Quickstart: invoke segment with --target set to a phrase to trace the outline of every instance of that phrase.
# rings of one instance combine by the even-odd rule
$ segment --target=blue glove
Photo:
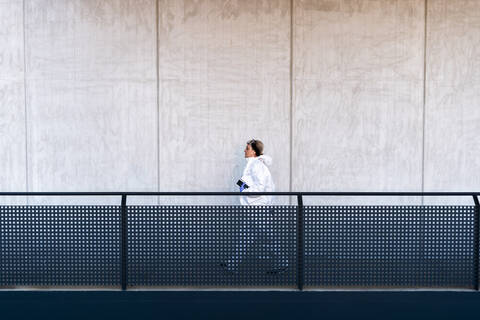
[[[240,192],[244,192],[242,191],[245,190],[246,186],[246,183],[242,183],[242,185],[240,187]]]

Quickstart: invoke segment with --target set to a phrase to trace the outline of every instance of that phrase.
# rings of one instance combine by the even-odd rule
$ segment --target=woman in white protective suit
[[[237,243],[233,255],[225,262],[220,265],[228,271],[236,272],[248,249],[259,238],[267,236],[269,238],[267,242],[271,252],[274,266],[268,273],[274,274],[284,271],[288,266],[288,262],[285,256],[285,253],[280,250],[273,228],[273,210],[270,208],[265,208],[265,210],[253,211],[248,216],[240,231],[241,241]],[[244,152],[247,163],[241,178],[237,183],[242,193],[257,192],[271,192],[275,191],[275,186],[269,168],[272,162],[272,158],[263,154],[263,143],[259,140],[253,139],[247,142]],[[249,196],[247,195],[240,198],[240,203],[245,206],[269,206],[272,202],[272,196],[265,195],[255,196]]]
[[[272,158],[263,154],[263,144],[261,141],[253,139],[247,142],[244,152],[247,163],[241,178],[237,183],[240,188],[240,192],[274,192],[275,187],[269,168],[272,162]],[[270,205],[272,201],[272,196],[245,196],[240,198],[240,203],[243,205]]]

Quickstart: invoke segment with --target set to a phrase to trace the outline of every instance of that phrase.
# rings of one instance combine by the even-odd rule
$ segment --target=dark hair
[[[252,139],[247,142],[247,145],[250,145],[253,151],[255,151],[257,157],[258,156],[263,155],[264,148],[264,144],[259,140]]]

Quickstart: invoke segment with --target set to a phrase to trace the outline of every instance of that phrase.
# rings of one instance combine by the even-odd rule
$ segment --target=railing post
[[[474,240],[473,248],[474,252],[473,255],[474,259],[473,263],[473,268],[474,276],[473,274],[474,284],[474,289],[478,291],[479,289],[479,259],[480,253],[479,255],[480,227],[480,204],[477,195],[472,195],[475,203],[474,222],[474,233],[473,242]]]
[[[121,245],[121,286],[122,290],[127,290],[127,231],[128,233],[127,224],[127,209],[126,205],[127,201],[127,195],[122,193],[121,208],[121,241],[120,239]]]
[[[302,194],[297,194],[297,203],[298,207],[297,212],[297,268],[296,272],[297,276],[297,286],[299,290],[303,290],[304,282],[304,267],[305,269],[304,260],[304,215]]]

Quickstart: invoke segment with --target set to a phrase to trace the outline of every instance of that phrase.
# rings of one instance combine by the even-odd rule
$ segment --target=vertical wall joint
[[[422,115],[422,154],[421,173],[422,177],[421,178],[421,191],[425,193],[425,151],[426,113],[426,101],[427,95],[426,91],[427,81],[426,76],[427,78],[427,34],[428,12],[428,0],[425,0],[424,7],[424,42],[423,65],[423,92]],[[422,206],[424,203],[424,197],[422,197]]]
[[[25,191],[28,192],[29,190],[29,175],[28,146],[28,115],[27,92],[27,74],[26,65],[27,67],[26,58],[27,54],[26,41],[26,15],[25,0],[24,0],[22,5],[23,15],[23,59],[24,67],[23,71],[24,91],[24,106],[25,128]],[[26,196],[26,204],[28,205],[29,198]]]
[[[289,70],[290,102],[290,134],[289,138],[290,146],[290,156],[289,163],[290,161],[289,180],[289,190],[291,193],[293,183],[292,178],[293,180],[293,120],[294,122],[293,115],[293,57],[293,51],[294,49],[293,44],[294,34],[293,36],[294,28],[293,24],[294,22],[294,0],[291,0],[290,5],[290,66]]]
[[[159,61],[159,26],[159,0],[155,0],[155,24],[156,32],[155,30],[156,38],[156,46],[155,44],[156,51],[155,55],[156,59],[156,112],[157,134],[157,191],[160,192],[160,118],[160,81],[159,76],[160,78]],[[157,202],[159,205],[158,197]]]

